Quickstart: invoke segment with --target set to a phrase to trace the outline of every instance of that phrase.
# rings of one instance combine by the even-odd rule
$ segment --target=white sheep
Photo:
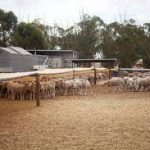
[[[123,88],[124,80],[122,78],[118,77],[114,77],[109,80],[104,82],[104,85],[108,85],[107,86],[110,90],[114,90],[112,89],[117,90],[123,90]]]

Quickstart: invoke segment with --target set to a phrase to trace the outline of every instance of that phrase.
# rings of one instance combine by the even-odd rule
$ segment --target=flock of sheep
[[[109,80],[108,80],[104,82],[103,83],[104,87],[106,85],[110,91],[111,90],[126,91],[139,92],[150,91],[150,73],[144,73],[137,72],[133,73],[129,73],[127,76],[123,77],[114,77]]]
[[[57,78],[53,79],[47,76],[40,79],[40,99],[56,98],[54,97],[57,95],[86,95],[90,94],[91,95],[93,94],[92,85],[94,82],[94,78],[93,73],[88,73],[88,74],[83,72],[78,76],[77,76],[73,79],[69,77],[65,78]],[[12,100],[34,100],[36,96],[36,82],[33,80],[16,80],[12,81],[8,81],[0,82],[0,98],[6,98]],[[97,73],[97,79],[101,81],[106,79],[106,74],[104,73]]]
[[[88,95],[88,94],[92,95],[93,93],[92,86],[94,83],[94,73],[85,73],[84,71],[79,74],[73,78],[71,77],[64,77],[52,78],[48,76],[41,77],[40,82],[40,99],[44,99],[55,98],[55,96],[60,95],[66,95],[64,96],[71,95]],[[97,72],[96,77],[97,82],[100,82],[102,86],[107,86],[108,90],[127,91],[150,91],[150,73],[137,73],[139,72],[132,73],[128,73],[127,76],[123,77],[112,77],[110,80],[108,72]],[[35,80],[31,79],[33,80],[17,80],[0,82],[0,98],[6,98],[12,100],[34,100],[36,96],[36,84]]]

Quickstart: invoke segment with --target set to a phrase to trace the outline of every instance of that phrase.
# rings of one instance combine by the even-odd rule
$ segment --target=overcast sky
[[[145,22],[150,22],[150,0],[0,0],[0,8],[7,10],[12,10],[18,17],[20,22],[21,21],[31,21],[35,18],[41,18],[42,22],[46,24],[52,24],[57,22],[58,23],[62,25],[70,25],[74,23],[79,21],[79,17],[82,12],[87,13],[91,15],[96,15],[100,17],[107,23],[114,21],[119,21],[124,18],[127,19],[132,18],[136,19],[138,24],[141,24]]]

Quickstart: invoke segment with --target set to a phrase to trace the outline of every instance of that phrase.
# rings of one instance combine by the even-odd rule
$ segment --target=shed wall
[[[0,55],[0,72],[22,72],[31,71],[33,70],[33,66],[36,65],[43,65],[43,64],[45,61],[47,57],[46,56],[42,56],[26,55],[22,55],[14,54],[4,53]],[[49,61],[48,61],[44,64],[48,66],[49,65]]]
[[[0,53],[0,72],[12,72],[11,61],[11,55],[9,55],[9,53],[2,51]]]
[[[64,68],[63,63],[64,65],[64,61],[62,57],[50,57],[52,58],[48,58],[50,59],[50,63],[49,67],[52,68]]]
[[[28,55],[16,54],[9,53],[9,51],[4,50],[0,48],[0,72],[22,72],[31,71],[33,70],[33,66],[37,65],[41,65],[42,67],[43,63],[46,67],[47,66],[49,65],[49,60],[47,56],[32,55]]]
[[[48,55],[50,59],[49,66],[52,68],[72,68],[72,61],[70,60],[74,59],[78,59],[78,53],[74,51],[67,51],[69,52],[64,51],[64,52],[60,50],[60,51],[37,51],[39,50],[31,51],[29,49],[29,52],[33,53],[31,54],[42,55]],[[74,64],[74,68],[75,67],[78,65]]]
[[[12,66],[12,72],[18,72],[29,71],[33,70],[33,66],[38,64],[38,58],[31,55],[32,56],[28,55],[11,55],[11,58],[12,62],[11,60]]]

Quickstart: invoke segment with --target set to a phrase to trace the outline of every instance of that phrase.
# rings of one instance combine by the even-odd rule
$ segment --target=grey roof
[[[39,52],[37,51],[42,52],[59,52],[57,53],[61,52],[59,53],[64,52],[77,52],[73,50],[28,50],[26,51],[33,52]]]
[[[115,62],[118,60],[115,58],[106,58],[102,59],[74,59],[70,60],[74,63],[83,62]]]
[[[0,48],[0,49],[9,53],[13,54],[17,54],[18,53],[9,48],[1,47]]]
[[[12,46],[8,47],[8,48],[14,51],[19,54],[26,55],[32,55],[32,54],[20,47],[13,47]]]

